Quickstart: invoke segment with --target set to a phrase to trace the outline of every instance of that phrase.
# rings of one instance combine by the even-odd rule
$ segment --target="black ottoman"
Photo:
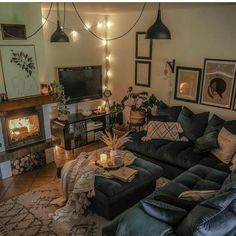
[[[155,190],[156,182],[157,179],[162,176],[163,170],[162,168],[150,162],[137,158],[132,165],[128,166],[134,169],[138,170],[138,173],[133,181],[129,183],[123,182],[116,179],[110,179],[102,177],[96,177],[95,188],[95,197],[91,199],[91,206],[90,208],[100,215],[104,217],[109,220],[113,219],[116,216],[128,208],[132,206],[140,200],[147,196]]]

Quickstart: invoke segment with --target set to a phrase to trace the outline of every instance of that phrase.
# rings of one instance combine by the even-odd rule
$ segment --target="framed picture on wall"
[[[233,110],[235,110],[236,112],[236,92],[235,90],[235,94],[234,103]]]
[[[135,85],[139,86],[150,87],[151,83],[151,62],[149,61],[135,61]]]
[[[37,66],[35,49],[34,45],[10,45],[12,46],[1,45],[0,47],[1,59],[1,63],[6,90],[8,99],[12,99],[36,95],[40,95],[40,83],[38,77],[38,73]]]
[[[177,67],[176,70],[175,92],[174,98],[178,100],[182,100],[184,101],[197,103],[198,101],[199,95],[200,83],[202,71],[200,68],[182,67]]]
[[[204,73],[202,82],[201,97],[201,101],[200,99],[201,104],[206,105],[218,107],[228,109],[230,109],[232,105],[233,95],[235,80],[236,65],[236,61],[231,60],[211,59],[205,59],[204,64]]]
[[[152,58],[152,40],[146,39],[145,38],[146,33],[144,32],[136,32],[136,58],[139,59],[144,59],[151,60]]]

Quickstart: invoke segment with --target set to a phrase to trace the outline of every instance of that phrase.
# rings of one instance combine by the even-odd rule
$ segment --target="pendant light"
[[[169,30],[162,22],[161,18],[161,14],[160,3],[159,4],[157,18],[154,24],[147,30],[146,35],[146,39],[171,39],[171,34]]]
[[[68,37],[64,32],[61,27],[60,21],[59,10],[59,3],[57,3],[57,28],[56,30],[52,35],[50,39],[51,42],[69,42],[69,38]],[[64,13],[65,15],[65,12]]]

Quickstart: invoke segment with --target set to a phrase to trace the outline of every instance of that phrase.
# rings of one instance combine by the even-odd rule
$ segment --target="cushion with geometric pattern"
[[[188,139],[184,136],[184,132],[179,122],[169,122],[153,121],[149,121],[147,125],[147,135],[141,140],[146,141],[153,139],[163,139],[173,141],[188,141]]]

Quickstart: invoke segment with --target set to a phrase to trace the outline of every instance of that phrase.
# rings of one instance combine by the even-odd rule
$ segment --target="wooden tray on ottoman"
[[[116,170],[122,167],[123,165],[124,167],[124,162],[122,161],[123,162],[119,164],[109,165],[107,163],[103,163],[99,160],[96,160],[95,164],[100,167],[106,170]]]

